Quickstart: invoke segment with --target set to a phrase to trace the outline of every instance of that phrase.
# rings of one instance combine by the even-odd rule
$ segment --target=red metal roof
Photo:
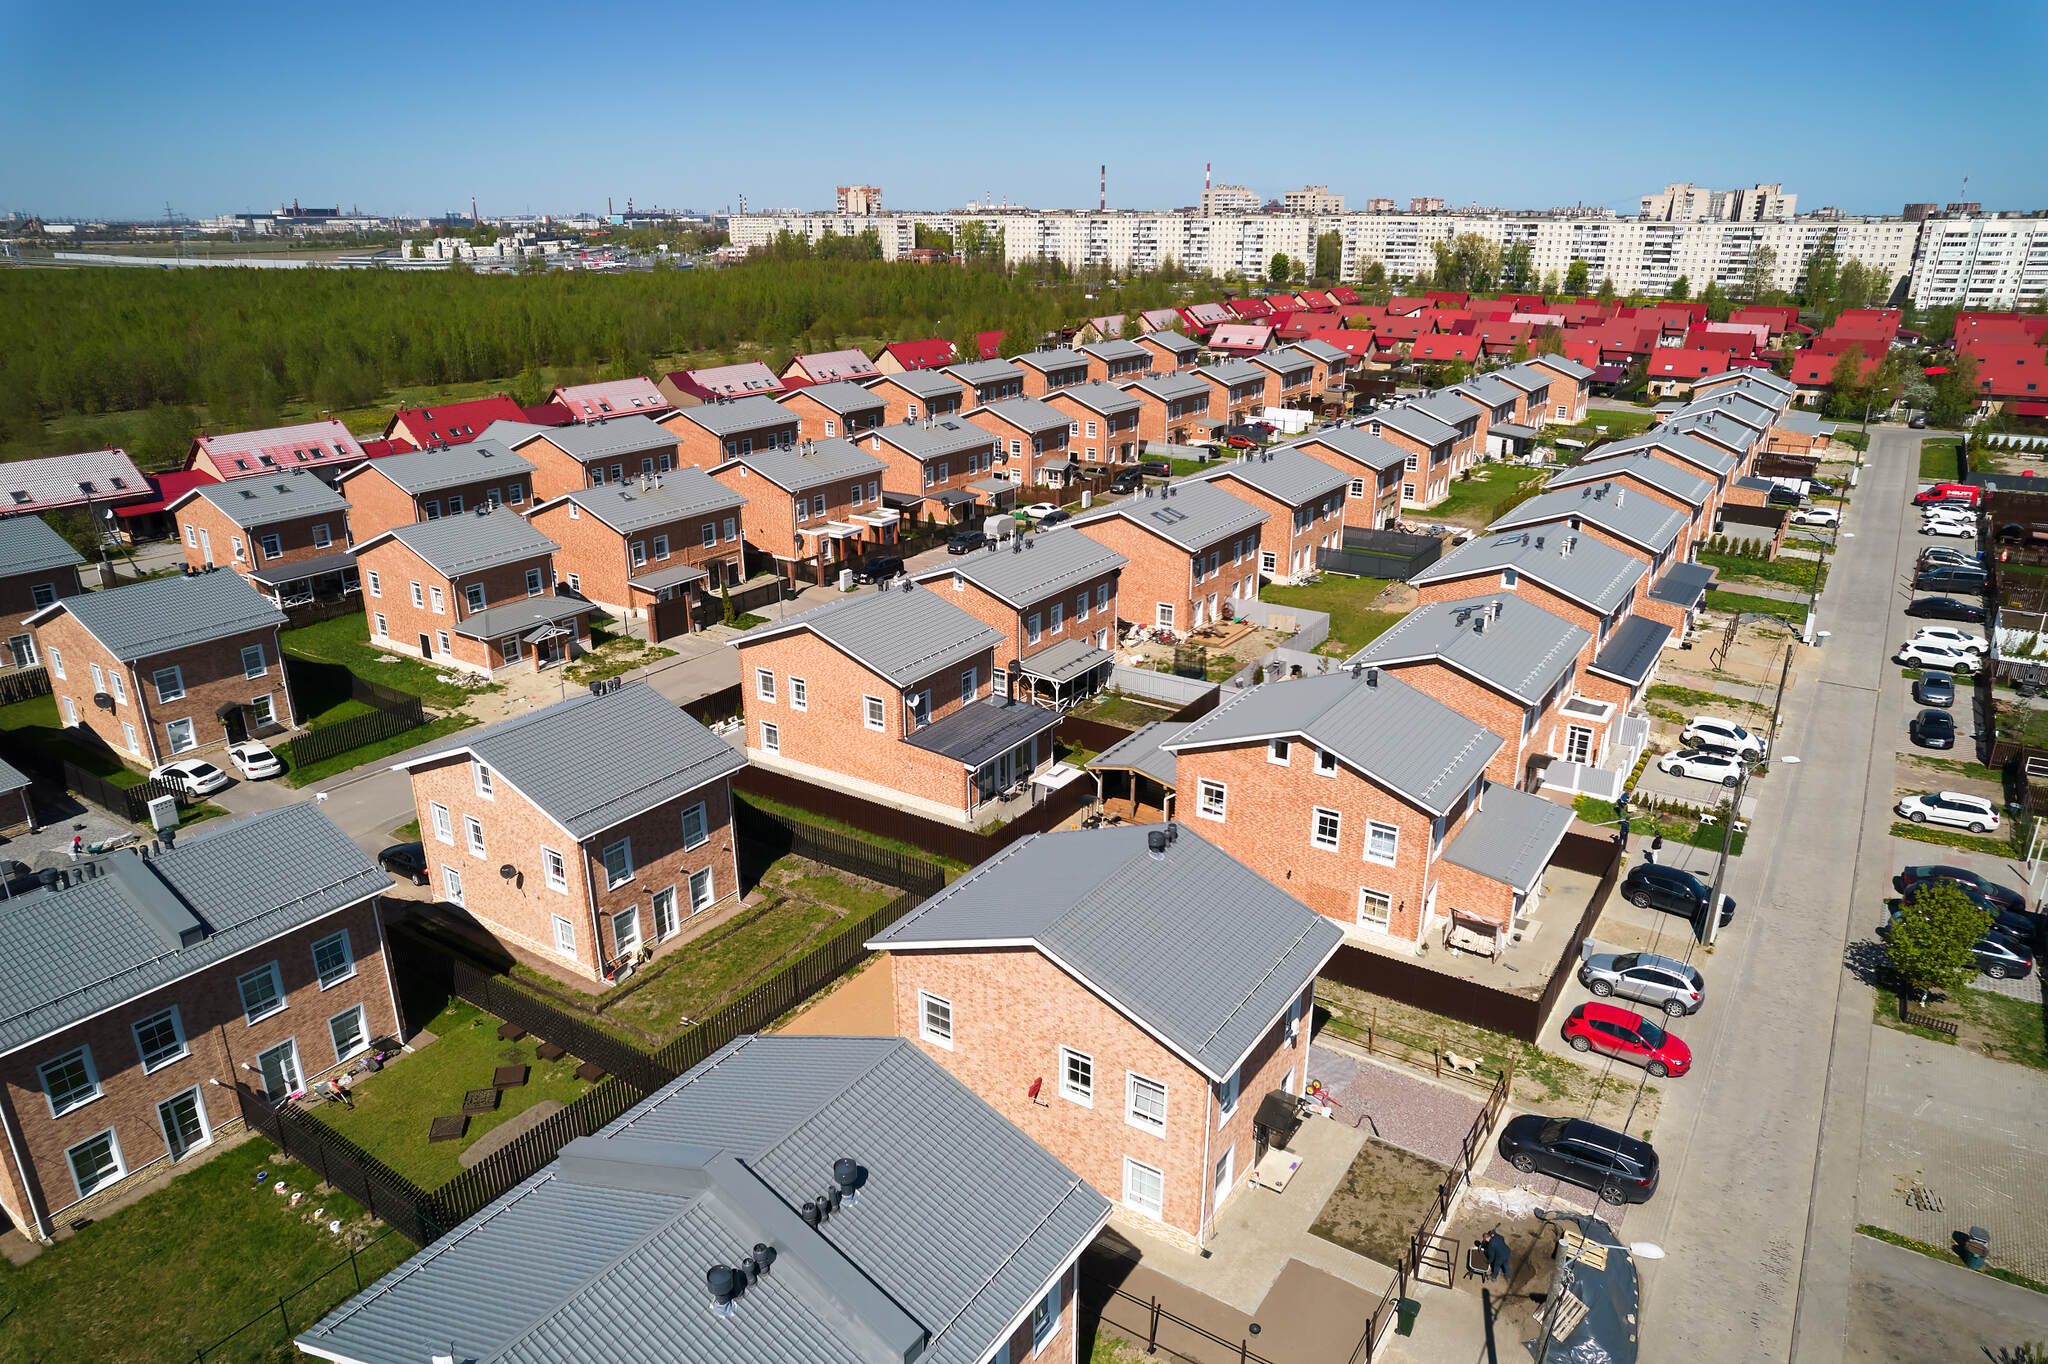
[[[543,404],[521,408],[521,420],[530,424],[549,426],[561,426],[571,424],[575,419],[566,406],[558,402],[551,401]]]
[[[1646,364],[1646,376],[1651,379],[1695,379],[1722,372],[1727,368],[1728,358],[1723,351],[1689,348],[1658,348],[1651,351]]]
[[[2014,402],[2012,406],[2015,415],[2023,417],[2038,418],[2048,418],[2048,401],[2038,401],[2029,400]]]
[[[982,360],[999,358],[999,350],[1005,335],[1004,330],[978,332],[974,339],[979,351],[978,358]]]
[[[1426,293],[1425,298],[1431,304],[1443,307],[1458,308],[1463,307],[1472,296],[1466,292],[1435,291]]]
[[[367,458],[373,460],[399,454],[414,453],[416,449],[404,441],[373,439],[360,442]]]
[[[943,338],[935,337],[916,341],[891,343],[882,348],[907,370],[939,368],[956,362],[958,358],[955,346]]]
[[[1976,361],[1976,389],[1981,396],[2000,399],[2033,398],[2048,394],[2048,354],[2038,345],[1978,342],[1967,346],[1964,351]]]
[[[1365,330],[1343,329],[1330,329],[1314,333],[1309,338],[1343,350],[1356,358],[1367,358],[1373,354],[1373,333]]]
[[[1262,298],[1230,299],[1224,306],[1240,318],[1250,319],[1268,316],[1274,311],[1272,305]]]
[[[153,494],[149,499],[116,508],[117,516],[124,518],[131,518],[164,511],[171,502],[200,486],[219,483],[218,479],[206,472],[193,470],[177,470],[147,477],[147,483]]]
[[[1481,342],[1478,336],[1439,333],[1417,337],[1411,351],[1411,359],[1434,361],[1475,361],[1480,354]]]
[[[1795,353],[1791,376],[1792,382],[1804,387],[1823,387],[1831,384],[1842,354],[1855,354],[1858,358],[1858,381],[1868,378],[1881,362],[1881,356],[1873,356],[1860,350],[1831,353],[1812,348]]]
[[[1362,300],[1354,290],[1347,286],[1339,286],[1329,291],[1339,304],[1348,305],[1360,304]]]
[[[398,410],[382,432],[386,440],[396,439],[408,443],[413,449],[455,445],[475,440],[491,422],[499,420],[524,421],[521,408],[511,397],[501,393],[490,397],[427,407]]]

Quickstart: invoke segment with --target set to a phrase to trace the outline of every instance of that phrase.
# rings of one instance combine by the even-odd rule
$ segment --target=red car
[[[1684,1076],[1693,1059],[1688,1045],[1636,1013],[1608,1004],[1590,1001],[1577,1007],[1564,1022],[1563,1037],[1576,1051],[1595,1051],[1646,1068],[1653,1077]]]

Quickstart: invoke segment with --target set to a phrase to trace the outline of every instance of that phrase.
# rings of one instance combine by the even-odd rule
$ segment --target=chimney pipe
[[[738,1276],[731,1267],[717,1263],[706,1270],[706,1285],[712,1300],[712,1310],[719,1315],[729,1315],[731,1302],[738,1288]]]
[[[1147,832],[1147,844],[1150,856],[1155,860],[1163,860],[1168,841],[1166,833],[1162,828]]]
[[[859,1166],[852,1157],[842,1157],[835,1160],[833,1166],[833,1177],[840,1190],[847,1196],[853,1195],[857,1186]]]

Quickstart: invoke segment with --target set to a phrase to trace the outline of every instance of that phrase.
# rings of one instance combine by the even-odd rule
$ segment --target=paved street
[[[2041,1295],[1934,1261],[1914,1252],[1863,1237],[1854,1240],[1846,1334],[1839,1357],[1847,1364],[1901,1364],[1905,1361],[1967,1361],[1971,1364],[2003,1364],[2020,1358],[2019,1349],[2048,1335]]]

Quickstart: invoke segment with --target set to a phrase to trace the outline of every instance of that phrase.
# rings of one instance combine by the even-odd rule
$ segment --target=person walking
[[[1509,1246],[1497,1228],[1489,1233],[1484,1245],[1488,1268],[1487,1282],[1491,1282],[1497,1274],[1505,1283],[1511,1279],[1511,1259]]]
[[[1663,837],[1658,833],[1647,847],[1644,855],[1646,865],[1657,865],[1657,855],[1663,847]]]

